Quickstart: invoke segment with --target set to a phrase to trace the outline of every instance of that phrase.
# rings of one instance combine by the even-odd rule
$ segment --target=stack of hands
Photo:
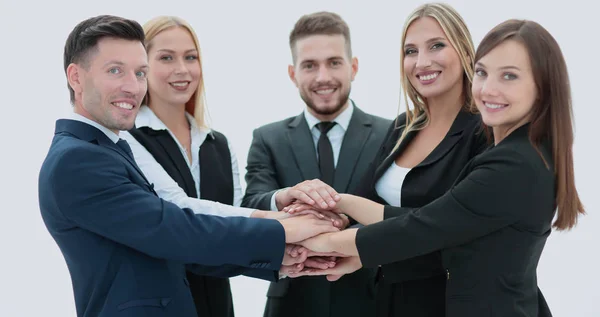
[[[335,281],[345,274],[353,272],[363,267],[356,251],[341,253],[336,246],[336,238],[355,239],[356,229],[346,229],[350,222],[348,217],[344,214],[340,204],[341,196],[331,187],[317,179],[303,182],[293,187],[284,189],[276,193],[275,201],[280,212],[271,213],[270,218],[274,218],[281,222],[285,230],[287,244],[279,276],[292,278],[303,276],[326,275],[328,280]]]

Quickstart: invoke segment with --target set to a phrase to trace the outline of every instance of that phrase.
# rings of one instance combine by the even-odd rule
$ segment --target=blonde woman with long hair
[[[148,92],[136,118],[134,129],[122,132],[120,136],[129,143],[136,162],[149,180],[158,196],[183,208],[188,208],[199,214],[281,219],[287,214],[239,207],[242,198],[237,159],[226,137],[221,133],[210,128],[205,119],[204,77],[198,39],[192,27],[181,18],[170,16],[159,16],[144,24],[145,41],[150,67],[148,74]],[[187,281],[199,316],[228,317],[234,316],[229,279],[197,275],[187,272]],[[316,267],[321,267],[320,263],[312,263]]]

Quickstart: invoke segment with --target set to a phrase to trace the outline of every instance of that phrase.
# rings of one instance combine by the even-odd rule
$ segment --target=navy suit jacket
[[[196,312],[186,278],[185,268],[199,274],[226,277],[242,274],[273,281],[281,265],[285,246],[285,234],[282,226],[275,220],[198,215],[159,198],[131,157],[98,129],[84,122],[62,119],[57,121],[55,135],[39,176],[39,203],[44,222],[63,254],[71,275],[78,316],[161,316],[196,317]]]

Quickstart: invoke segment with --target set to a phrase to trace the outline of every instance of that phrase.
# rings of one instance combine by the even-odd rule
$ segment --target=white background
[[[350,26],[354,53],[359,59],[359,72],[354,82],[351,96],[362,110],[391,119],[397,115],[399,102],[399,68],[400,38],[404,19],[421,1],[332,1],[318,0],[284,1],[246,0],[230,1],[158,1],[154,0],[136,1],[18,1],[0,0],[0,61],[2,70],[0,89],[2,151],[0,155],[1,183],[0,253],[0,316],[76,316],[70,278],[63,256],[46,229],[40,216],[37,197],[37,176],[53,135],[55,120],[70,111],[62,58],[64,43],[69,32],[80,20],[99,14],[115,14],[138,20],[142,24],[157,15],[177,15],[189,21],[198,33],[204,64],[208,106],[214,128],[226,134],[232,143],[239,159],[243,178],[252,129],[264,124],[298,114],[303,106],[296,89],[287,76],[287,66],[291,60],[287,36],[300,15],[320,10],[330,10],[341,14]],[[564,233],[554,232],[549,239],[538,268],[539,285],[556,317],[585,317],[600,316],[600,246],[600,218],[597,214],[600,202],[597,190],[599,177],[598,158],[592,152],[597,145],[599,52],[597,12],[582,1],[477,1],[449,1],[464,17],[472,33],[475,44],[494,26],[508,18],[525,18],[538,21],[557,38],[566,57],[571,77],[576,127],[575,154],[576,184],[588,214],[572,232]],[[237,317],[262,316],[268,282],[237,276],[232,282]]]

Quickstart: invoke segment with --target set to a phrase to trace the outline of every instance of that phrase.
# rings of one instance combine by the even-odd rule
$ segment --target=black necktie
[[[115,144],[118,146],[133,160],[134,158],[132,151],[127,141],[123,139],[119,139],[119,141]]]
[[[317,124],[317,128],[321,131],[321,134],[318,141],[318,146],[319,166],[321,174],[321,180],[327,184],[333,187],[334,174],[335,170],[334,163],[334,159],[332,147],[329,139],[327,135],[328,131],[337,123],[333,122],[321,122]]]

